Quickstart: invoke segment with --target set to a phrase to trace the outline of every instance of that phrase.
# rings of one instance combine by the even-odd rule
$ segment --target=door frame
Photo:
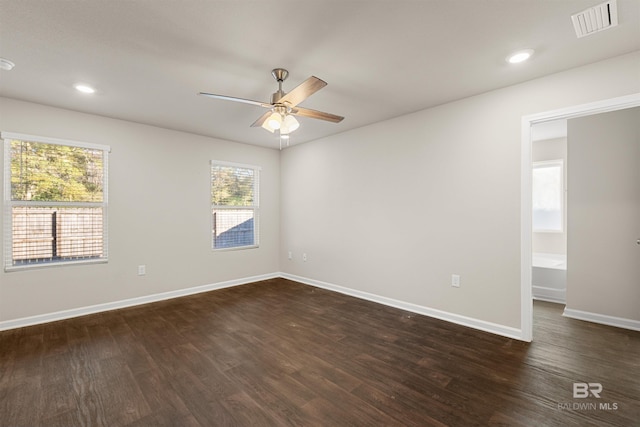
[[[523,116],[521,120],[521,340],[529,342],[533,340],[533,307],[532,284],[532,179],[531,175],[532,161],[532,150],[531,127],[536,124],[562,119],[568,119],[609,112],[640,106],[640,92],[628,95],[604,100]]]

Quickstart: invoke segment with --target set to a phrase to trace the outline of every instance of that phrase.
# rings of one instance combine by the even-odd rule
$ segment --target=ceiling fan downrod
[[[282,85],[283,81],[287,79],[289,72],[285,69],[281,68],[277,68],[272,70],[272,75],[278,83],[278,91],[272,94],[271,101],[272,104],[278,104],[281,98],[284,97],[285,93],[282,89]]]

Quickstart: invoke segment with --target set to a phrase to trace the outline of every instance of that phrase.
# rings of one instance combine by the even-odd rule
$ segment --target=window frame
[[[560,171],[560,187],[559,191],[560,203],[560,229],[544,229],[535,227],[535,211],[532,207],[532,230],[535,233],[556,233],[560,234],[565,232],[566,227],[565,222],[565,215],[566,211],[565,202],[565,176],[564,159],[555,159],[551,160],[537,161],[532,163],[532,195],[533,193],[533,184],[534,186],[533,172],[537,169],[555,167],[559,167]],[[532,206],[534,205],[532,198]]]
[[[211,250],[215,252],[242,250],[259,248],[260,242],[260,174],[262,167],[255,165],[216,160],[210,160],[210,170],[209,179],[210,183],[209,190],[210,212],[210,222]],[[219,205],[215,205],[212,200],[213,184],[213,170],[215,166],[249,169],[253,170],[254,175],[253,186],[253,204],[249,206]],[[240,209],[253,210],[253,244],[248,245],[215,248],[216,237],[215,235],[214,212],[216,210],[236,210]]]
[[[5,272],[74,265],[85,264],[99,264],[108,262],[108,178],[110,146],[99,144],[16,133],[2,131],[0,135],[4,148],[3,177],[4,175],[3,232],[4,258],[3,263]],[[55,145],[102,151],[103,168],[102,197],[102,202],[37,201],[30,201],[12,200],[11,175],[11,143],[14,140],[31,142],[51,145]],[[102,208],[102,256],[90,259],[65,259],[29,262],[22,264],[14,264],[13,253],[13,207],[40,207],[63,208],[67,207],[90,208]]]

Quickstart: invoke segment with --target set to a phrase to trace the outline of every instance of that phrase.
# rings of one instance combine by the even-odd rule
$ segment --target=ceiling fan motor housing
[[[272,94],[271,99],[271,104],[279,104],[280,99],[285,95],[284,90],[283,92],[280,88],[279,90]]]

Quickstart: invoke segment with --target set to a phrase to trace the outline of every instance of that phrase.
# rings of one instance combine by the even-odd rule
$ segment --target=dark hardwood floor
[[[513,426],[640,426],[640,333],[560,317],[562,306],[540,302],[535,303],[534,343],[528,344],[286,280],[276,279],[172,300],[31,327],[0,332],[0,426],[228,426],[259,426],[284,425],[333,426],[361,425],[444,426],[502,425]],[[600,398],[573,398],[573,383],[602,383]]]

